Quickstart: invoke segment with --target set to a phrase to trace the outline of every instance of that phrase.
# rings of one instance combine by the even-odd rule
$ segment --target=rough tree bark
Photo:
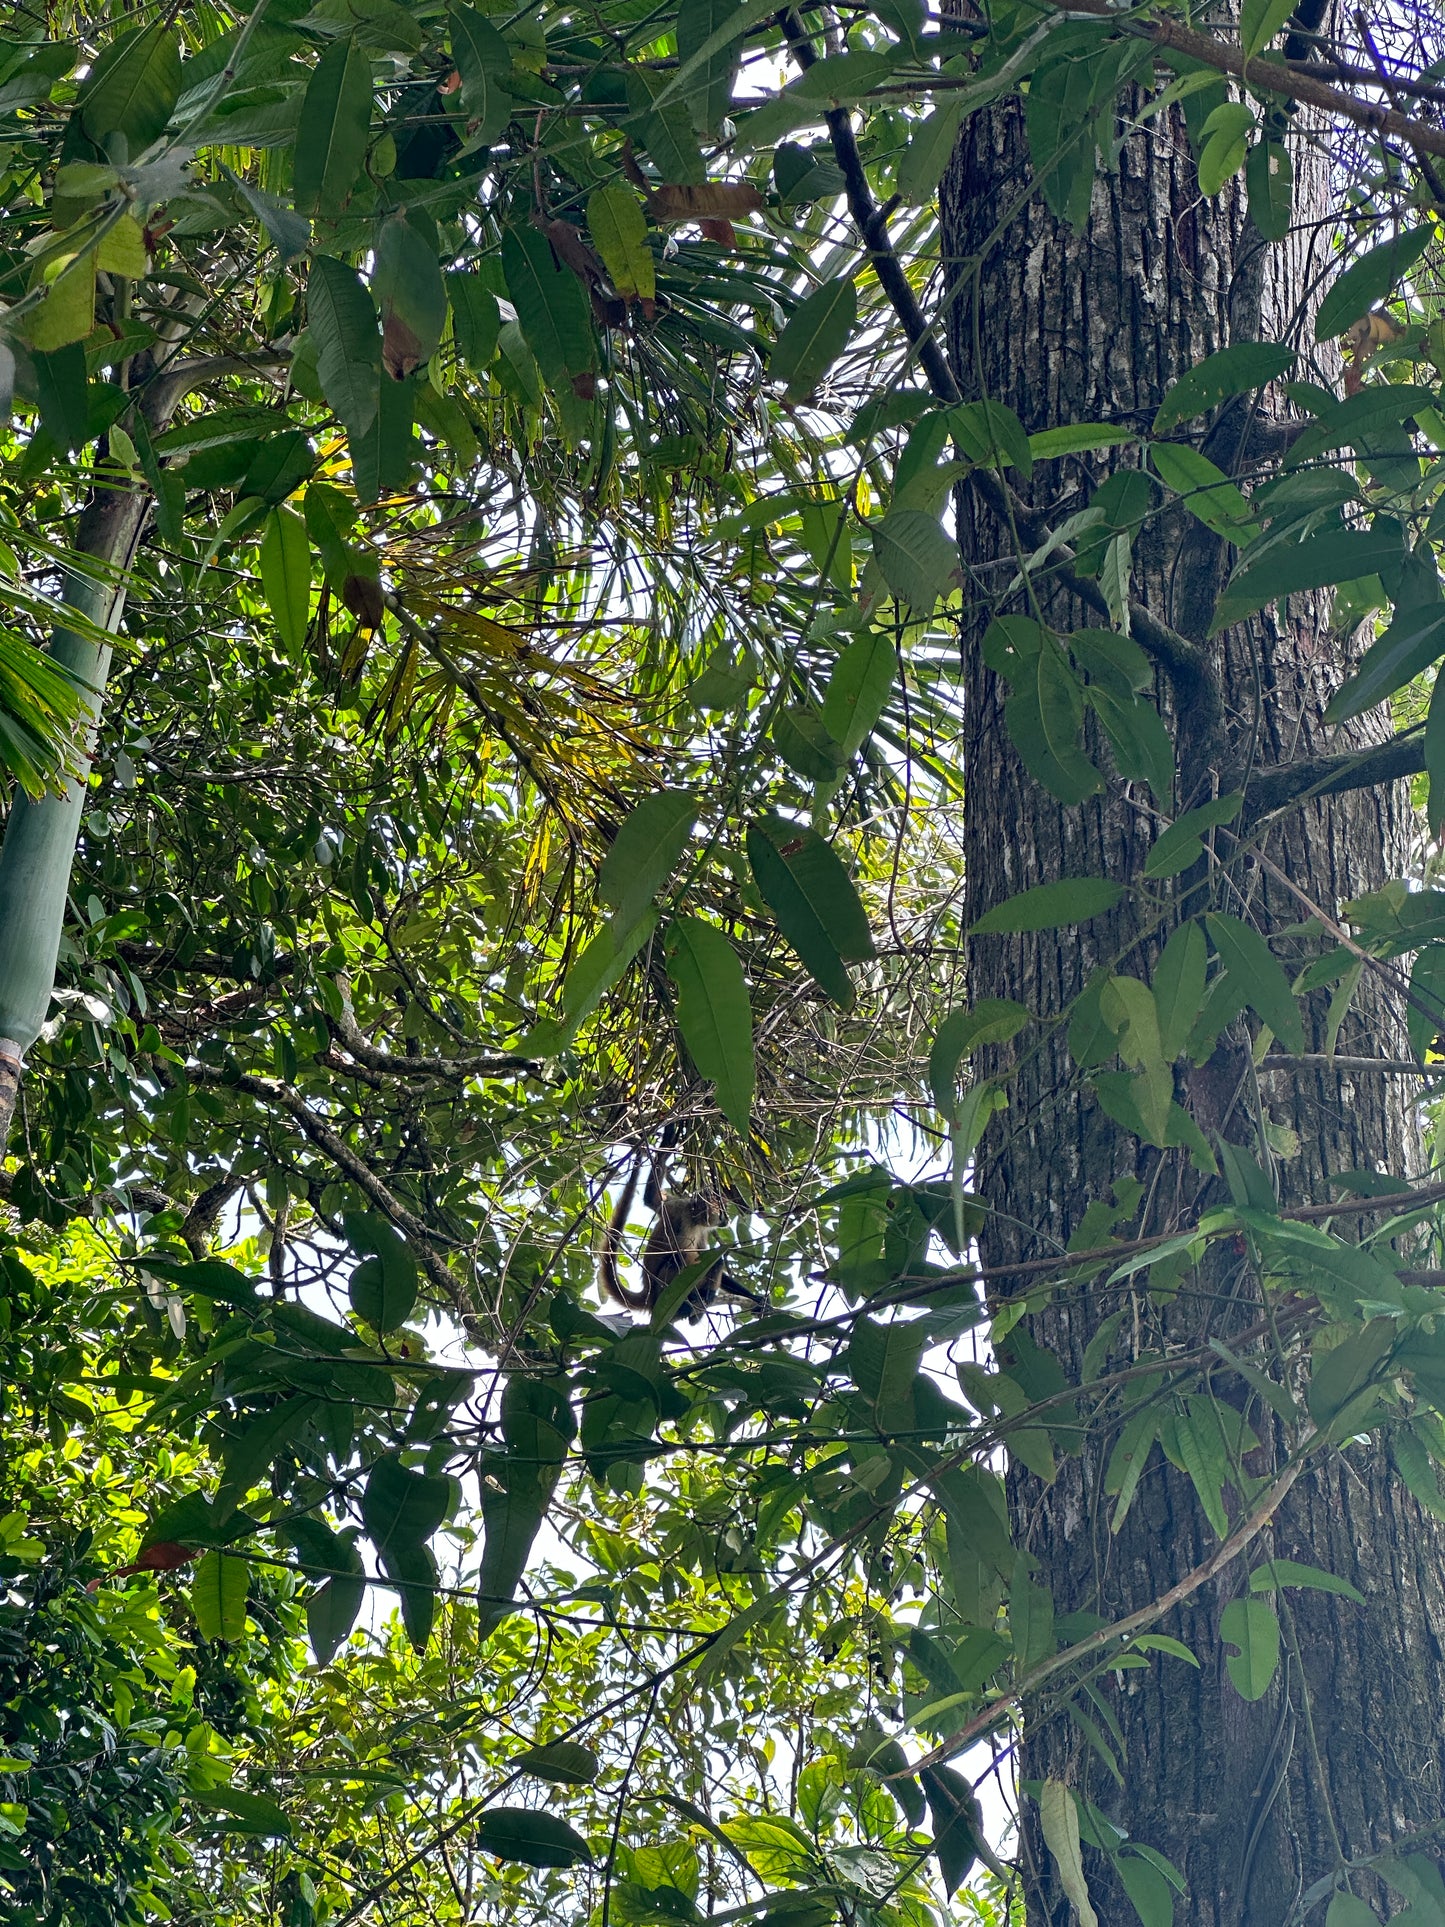
[[[1118,1789],[1065,1717],[1026,1723],[1021,1775],[1062,1774],[1138,1839],[1164,1851],[1188,1879],[1175,1916],[1195,1927],[1280,1927],[1311,1881],[1442,1817],[1439,1733],[1445,1729],[1445,1535],[1390,1477],[1382,1450],[1355,1448],[1302,1479],[1261,1550],[1342,1573],[1369,1603],[1294,1591],[1282,1615],[1290,1656],[1266,1699],[1246,1705],[1227,1681],[1217,1623],[1245,1576],[1232,1571],[1164,1625],[1201,1658],[1198,1673],[1175,1661],[1117,1676],[1109,1694],[1127,1743],[1126,1787]],[[1021,114],[1012,107],[972,118],[943,188],[944,257],[962,285],[952,316],[952,357],[963,394],[1005,401],[1031,431],[1069,421],[1113,421],[1146,430],[1165,390],[1191,363],[1232,341],[1279,338],[1307,311],[1328,265],[1327,163],[1301,153],[1293,237],[1267,248],[1249,225],[1239,184],[1204,202],[1180,122],[1162,119],[1125,140],[1117,173],[1098,179],[1086,232],[1062,229],[1034,194],[1017,213],[1030,172]],[[1152,835],[1147,798],[1116,781],[1082,808],[1063,809],[1028,777],[1003,728],[1004,687],[982,664],[979,637],[1014,569],[1010,532],[975,492],[960,501],[960,536],[974,615],[966,640],[967,874],[972,917],[1014,891],[1064,875],[1137,876]],[[977,1189],[994,1212],[982,1244],[992,1264],[1056,1252],[1121,1175],[1146,1181],[1139,1232],[1187,1221],[1224,1187],[1140,1145],[1113,1125],[1080,1081],[1058,1032],[1020,1067],[1010,1103],[982,1151]],[[1224,704],[1217,726],[1159,686],[1179,744],[1178,808],[1243,784],[1250,771],[1380,738],[1388,719],[1327,731],[1318,719],[1345,661],[1322,598],[1294,597],[1285,609],[1209,644]],[[1091,1441],[1047,1490],[1027,1473],[1013,1479],[1015,1523],[1064,1611],[1122,1614],[1162,1591],[1214,1543],[1188,1486],[1154,1457],[1123,1533],[1111,1540],[1101,1479],[1111,1440]],[[1407,1174],[1419,1159],[1409,1086],[1398,1078],[1313,1067],[1254,1077],[1241,1022],[1186,1096],[1203,1128],[1257,1146],[1260,1115],[1299,1133],[1299,1153],[1276,1161],[1285,1201],[1328,1198],[1328,1174],[1360,1166]],[[1399,786],[1332,798],[1278,818],[1263,848],[1310,898],[1330,910],[1402,869],[1413,824]],[[1118,915],[1072,932],[973,940],[969,994],[1013,996],[1044,1014],[1062,1009],[1100,962],[1148,975],[1158,948],[1138,946],[1127,903]],[[1177,630],[1201,643],[1231,555],[1196,523],[1167,513],[1137,543],[1134,594]],[[1255,1283],[1242,1263],[1187,1288],[1166,1312],[1138,1297],[1114,1360],[1160,1331],[1224,1334],[1258,1303]],[[1120,1289],[1074,1293],[1033,1323],[1075,1376],[1090,1332],[1120,1302]],[[1108,461],[1088,456],[1040,466],[1024,494],[1053,524],[1079,506]],[[1339,1041],[1342,1053],[1401,1057],[1400,1016],[1368,981]],[[1032,1830],[1030,1922],[1062,1927],[1074,1918]],[[1261,865],[1237,879],[1266,928],[1305,914]],[[1125,1923],[1134,1910],[1092,1856],[1100,1919]],[[1045,613],[1063,634],[1099,620],[1058,590]],[[1186,915],[1207,907],[1205,878],[1179,879]],[[1242,431],[1224,426],[1210,451],[1227,469]],[[1320,1050],[1324,998],[1306,1014]],[[1251,915],[1238,893],[1216,906]]]

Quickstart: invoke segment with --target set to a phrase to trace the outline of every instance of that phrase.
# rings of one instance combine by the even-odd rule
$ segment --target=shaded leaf
[[[686,1048],[700,1075],[714,1084],[719,1106],[737,1131],[747,1132],[755,1084],[752,1014],[741,961],[729,940],[715,927],[694,917],[677,917],[669,926],[665,949],[668,972],[678,992],[678,1022]]]

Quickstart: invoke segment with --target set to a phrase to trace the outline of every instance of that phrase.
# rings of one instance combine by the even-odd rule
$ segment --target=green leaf
[[[931,202],[954,151],[960,126],[971,105],[967,99],[956,95],[943,97],[915,127],[896,169],[896,189],[905,202],[920,206]]]
[[[37,404],[43,429],[62,451],[72,452],[82,447],[89,438],[88,394],[84,351],[77,342],[52,352],[33,351]]]
[[[537,229],[509,227],[503,234],[502,265],[508,292],[516,309],[522,333],[545,380],[554,391],[570,391],[574,380],[594,368],[595,343],[586,296],[577,277],[556,264],[549,241]]]
[[[1172,876],[1189,867],[1204,855],[1203,835],[1209,830],[1233,821],[1238,814],[1243,802],[1243,793],[1233,792],[1182,814],[1154,841],[1144,865],[1144,876],[1155,879]]]
[[[582,1021],[594,1010],[604,994],[620,979],[636,955],[653,936],[659,921],[658,911],[650,907],[630,922],[614,915],[584,949],[566,976],[561,993],[562,1022],[543,1018],[518,1041],[516,1049],[521,1056],[544,1057],[557,1054],[570,1043]]]
[[[1273,1591],[1281,1588],[1296,1587],[1322,1591],[1346,1597],[1364,1606],[1365,1598],[1353,1584],[1336,1574],[1288,1559],[1277,1558],[1268,1561],[1250,1575],[1250,1587],[1253,1592]]]
[[[665,950],[668,973],[678,992],[678,1022],[685,1045],[700,1075],[714,1084],[720,1109],[739,1133],[747,1132],[755,1086],[752,1014],[741,961],[729,940],[715,927],[694,917],[677,917],[668,928]]]
[[[817,287],[793,312],[773,348],[769,364],[769,379],[782,385],[790,402],[806,401],[845,346],[857,320],[857,292],[852,278],[840,276]]]
[[[368,1476],[362,1500],[361,1515],[368,1535],[382,1557],[395,1546],[420,1544],[429,1539],[445,1519],[455,1492],[451,1481],[444,1477],[434,1477],[404,1467],[397,1456],[389,1455],[378,1460]]]
[[[1080,1927],[1099,1927],[1098,1917],[1092,1905],[1082,1864],[1079,1817],[1074,1795],[1066,1784],[1055,1778],[1045,1779],[1038,1798],[1041,1829],[1058,1873],[1060,1885],[1077,1912]]]
[[[380,406],[381,344],[373,298],[353,268],[333,257],[319,254],[313,260],[307,287],[307,329],[316,343],[318,376],[327,402],[343,423],[353,443],[361,439],[375,420]]]
[[[851,1008],[854,994],[845,964],[870,959],[875,953],[866,915],[849,873],[834,849],[814,829],[775,817],[747,831],[747,853],[752,872],[784,935],[821,987],[844,1008]]]
[[[1174,1916],[1174,1894],[1169,1882],[1156,1866],[1136,1854],[1119,1855],[1113,1863],[1142,1927],[1172,1927]],[[1296,0],[1288,0],[1292,7]]]
[[[1031,476],[1033,459],[1030,441],[1013,411],[997,401],[978,401],[957,405],[948,410],[946,417],[950,432],[963,455],[977,464],[999,468],[1012,465],[1026,480]]]
[[[958,551],[936,516],[919,509],[892,509],[872,530],[874,556],[891,592],[922,615],[931,612],[940,596],[946,592],[959,565]]]
[[[1198,179],[1201,193],[1212,198],[1245,163],[1248,138],[1257,123],[1252,110],[1241,102],[1225,102],[1214,109],[1205,121],[1203,146],[1198,160]]]
[[[982,998],[972,1006],[951,1011],[939,1026],[929,1057],[929,1084],[937,1107],[947,1118],[953,1115],[956,1102],[956,1079],[959,1066],[973,1051],[987,1044],[1010,1041],[1031,1019],[1026,1007],[1009,999]]]
[[[1158,437],[1182,422],[1218,406],[1224,399],[1259,388],[1288,370],[1296,360],[1293,350],[1280,344],[1244,342],[1235,344],[1211,355],[1193,367],[1168,390],[1152,424],[1152,433]]]
[[[1084,718],[1084,688],[1056,641],[1044,635],[1036,652],[1009,672],[1017,678],[1015,689],[1004,706],[1007,730],[1028,770],[1038,783],[1066,805],[1076,805],[1103,787],[1103,778],[1078,745]]]
[[[509,1614],[576,1427],[566,1380],[535,1380],[522,1372],[509,1375],[500,1411],[506,1452],[488,1456],[482,1494],[482,1513],[486,1541],[476,1586],[480,1605],[479,1635],[484,1638]]]
[[[686,0],[678,9],[676,23],[677,52],[681,71],[687,76],[682,95],[697,133],[705,139],[716,136],[731,109],[732,88],[742,52],[734,28],[740,29],[741,0]]]
[[[620,925],[636,922],[668,880],[687,845],[699,812],[699,799],[689,791],[665,789],[645,797],[625,818],[602,864],[598,878],[598,897],[615,911]]]
[[[1270,241],[1282,241],[1289,233],[1293,210],[1293,165],[1289,149],[1279,140],[1261,139],[1251,148],[1246,161],[1246,179],[1250,218],[1263,238]],[[1283,0],[1283,4],[1292,6],[1295,0]]]
[[[1412,230],[1375,247],[1353,263],[1336,279],[1320,304],[1315,323],[1315,340],[1322,341],[1336,337],[1384,298],[1421,258],[1436,231],[1428,220]]]
[[[384,366],[393,379],[401,380],[432,357],[441,341],[448,310],[446,287],[434,245],[399,213],[382,223],[374,257],[372,288],[381,316]]]
[[[499,1859],[541,1868],[567,1868],[592,1859],[588,1843],[570,1824],[547,1812],[521,1807],[498,1807],[484,1811],[475,1822],[471,1837],[475,1848]]]
[[[502,33],[482,12],[470,6],[454,6],[449,13],[449,33],[453,57],[461,80],[461,101],[467,117],[469,142],[484,146],[494,142],[506,127],[513,109],[513,96],[506,82],[513,69],[512,51]]]
[[[280,504],[269,512],[261,543],[259,563],[262,588],[279,637],[290,654],[299,655],[304,648],[309,619],[311,578],[310,567],[310,545],[303,516],[291,508]]]
[[[1398,527],[1384,519],[1367,530],[1326,530],[1290,546],[1274,546],[1252,567],[1247,555],[1218,601],[1209,633],[1213,636],[1284,596],[1350,581],[1399,566],[1403,555]]]
[[[162,134],[173,110],[182,84],[180,48],[176,34],[162,22],[154,26],[125,33],[101,51],[79,91],[75,105],[81,127],[95,145],[106,151],[113,136],[123,136],[127,161],[132,162]]]
[[[241,1639],[245,1633],[247,1596],[250,1580],[250,1565],[243,1557],[214,1549],[201,1559],[196,1569],[191,1590],[192,1608],[200,1634],[208,1641]]]
[[[1137,438],[1136,430],[1099,423],[1082,422],[1039,431],[1029,437],[1030,453],[1034,461],[1057,459],[1070,454],[1105,450],[1134,442]]]
[[[324,1583],[308,1594],[306,1605],[308,1637],[318,1664],[328,1665],[352,1631],[365,1594],[365,1578],[361,1557],[354,1542],[354,1531],[344,1536],[334,1532],[313,1514],[292,1519],[284,1529],[298,1554],[302,1571],[309,1577],[323,1577]]]
[[[970,1782],[953,1767],[941,1766],[923,1769],[920,1777],[927,1802],[933,1835],[933,1846],[945,1894],[951,1897],[978,1859],[983,1835],[983,1823],[980,1803]]]
[[[1210,530],[1230,541],[1247,542],[1255,527],[1253,512],[1238,488],[1204,454],[1183,443],[1155,443],[1150,448],[1150,460],[1163,481],[1183,499],[1186,507]]]
[[[1278,1664],[1280,1645],[1280,1630],[1275,1611],[1262,1599],[1235,1599],[1224,1608],[1220,1624],[1221,1639],[1237,1648],[1237,1652],[1226,1655],[1226,1666],[1231,1680],[1242,1697],[1249,1702],[1262,1698],[1272,1682]]]
[[[238,1501],[258,1483],[271,1467],[282,1447],[315,1418],[321,1408],[318,1400],[298,1395],[283,1399],[269,1409],[258,1413],[241,1431],[226,1438],[223,1448],[224,1476],[219,1499]]]
[[[1240,35],[1245,55],[1251,57],[1261,52],[1281,30],[1294,10],[1297,0],[1242,0],[1240,16]]]
[[[1325,1927],[1379,1927],[1379,1916],[1362,1900],[1350,1893],[1342,1892],[1336,1894],[1332,1899],[1325,1918]]]
[[[1351,719],[1380,704],[1419,675],[1445,653],[1445,601],[1437,600],[1398,609],[1391,624],[1368,648],[1353,676],[1337,691],[1325,710],[1325,721],[1336,723]]]
[[[867,630],[853,638],[835,664],[824,696],[821,713],[824,726],[848,757],[854,755],[874,729],[894,688],[897,672],[897,647],[892,637],[881,630]]]
[[[642,206],[632,188],[618,184],[595,188],[587,200],[588,228],[617,293],[625,300],[635,298],[651,303],[656,293],[655,261],[647,240],[647,224]]]
[[[265,1796],[235,1787],[211,1788],[192,1796],[200,1807],[228,1816],[223,1823],[226,1831],[257,1837],[289,1838],[292,1830],[289,1818],[277,1804]]]
[[[1154,972],[1153,989],[1158,1018],[1160,1049],[1165,1062],[1172,1063],[1185,1049],[1203,999],[1207,964],[1207,946],[1203,929],[1196,919],[1178,927],[1168,940]]]
[[[1437,674],[1432,687],[1424,735],[1424,757],[1428,788],[1426,808],[1427,821],[1432,834],[1438,835],[1445,820],[1445,678]]]
[[[573,1741],[557,1741],[530,1748],[508,1762],[508,1767],[555,1784],[576,1785],[590,1784],[596,1779],[600,1764],[597,1756],[589,1747]]]
[[[1007,933],[1040,930],[1082,922],[1107,913],[1124,895],[1123,886],[1099,877],[1082,877],[1043,884],[1018,893],[990,909],[972,925],[972,934]]]
[[[301,112],[294,153],[295,204],[303,214],[328,217],[340,214],[361,172],[369,136],[372,105],[371,62],[357,35],[334,40],[324,51],[308,83]]]
[[[1086,699],[1104,727],[1119,775],[1127,780],[1145,782],[1158,800],[1166,803],[1172,795],[1174,773],[1174,742],[1155,705],[1145,698],[1121,699],[1110,689],[1093,684],[1086,690]]]
[[[1021,1559],[1016,1569],[1009,1595],[1009,1625],[1016,1667],[1021,1674],[1054,1653],[1056,1645],[1054,1626],[1054,1602],[1049,1589],[1032,1582]]]
[[[1208,912],[1205,921],[1221,960],[1249,1005],[1272,1031],[1286,1050],[1298,1054],[1306,1048],[1301,1016],[1286,975],[1272,955],[1263,936],[1239,919],[1222,913]]]
[[[770,733],[773,743],[787,764],[799,774],[814,783],[828,783],[839,775],[848,760],[841,746],[833,740],[817,710],[808,705],[791,705],[779,709],[774,717]]]
[[[376,1332],[387,1334],[400,1328],[409,1317],[416,1302],[419,1281],[416,1260],[390,1224],[376,1213],[346,1212],[342,1219],[348,1241],[359,1260],[349,1280],[350,1305]]]

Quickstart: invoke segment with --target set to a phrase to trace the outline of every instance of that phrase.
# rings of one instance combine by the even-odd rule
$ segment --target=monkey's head
[[[713,1193],[699,1193],[680,1196],[674,1200],[679,1222],[689,1229],[713,1228],[722,1224],[727,1214],[720,1199]]]

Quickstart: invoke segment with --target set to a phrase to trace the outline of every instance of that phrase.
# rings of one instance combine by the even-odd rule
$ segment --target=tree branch
[[[1384,785],[1425,770],[1424,732],[1418,728],[1400,734],[1384,743],[1358,750],[1305,760],[1258,772],[1251,777],[1246,795],[1244,822],[1248,824],[1315,797],[1345,793],[1363,788]]]

